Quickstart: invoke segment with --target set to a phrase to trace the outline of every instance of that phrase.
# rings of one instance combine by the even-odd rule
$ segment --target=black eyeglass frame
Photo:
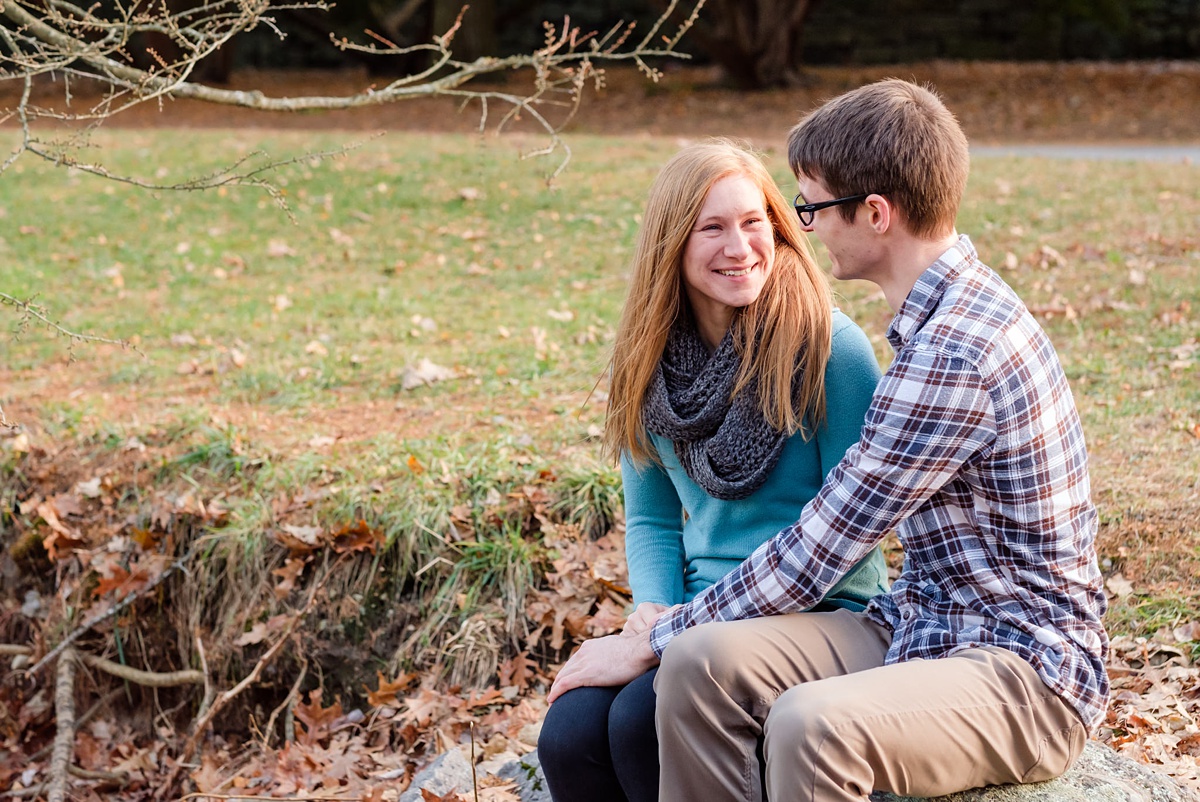
[[[802,195],[798,193],[794,199],[793,204],[798,217],[802,225],[807,226],[811,225],[815,216],[815,212],[823,209],[854,202],[861,202],[874,193],[859,194],[822,202],[801,204]]]

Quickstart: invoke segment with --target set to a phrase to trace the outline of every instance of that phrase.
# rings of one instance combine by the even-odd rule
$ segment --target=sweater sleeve
[[[841,460],[847,450],[859,440],[865,417],[881,374],[875,354],[868,338],[862,330],[841,312],[835,314],[831,355],[825,372],[826,418],[816,435],[822,475],[826,476]],[[877,546],[859,561],[825,596],[824,605],[861,611],[872,597],[888,590],[887,565],[881,549]]]
[[[866,413],[881,375],[880,369],[870,341],[864,332],[845,315],[839,312],[835,316],[831,353],[825,372],[826,416],[823,424],[816,432],[823,477],[839,463],[848,448],[859,440]]]
[[[621,467],[624,494],[626,529],[626,557],[634,605],[649,601],[669,606],[684,602],[683,508],[678,494],[666,471],[658,464],[636,465],[622,454]]]

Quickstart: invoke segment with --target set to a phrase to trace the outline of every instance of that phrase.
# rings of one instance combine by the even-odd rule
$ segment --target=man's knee
[[[773,743],[792,745],[796,748],[811,754],[831,737],[835,737],[840,727],[844,730],[847,720],[847,706],[823,691],[819,683],[805,683],[785,691],[773,704],[764,725],[764,733],[769,747]]]
[[[735,637],[728,623],[718,622],[690,628],[672,640],[663,655],[654,689],[659,695],[673,687],[678,687],[678,680],[686,681],[697,676],[712,677],[719,682],[745,660],[739,660],[733,645]]]

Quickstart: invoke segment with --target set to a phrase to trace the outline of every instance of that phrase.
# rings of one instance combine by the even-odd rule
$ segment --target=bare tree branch
[[[655,82],[661,75],[648,61],[660,57],[687,58],[676,48],[682,36],[692,27],[705,0],[688,0],[691,11],[669,36],[662,31],[684,0],[673,0],[637,45],[628,46],[633,24],[618,24],[601,37],[572,25],[568,17],[561,26],[547,23],[544,45],[533,52],[501,58],[483,57],[468,62],[455,59],[452,44],[463,14],[448,31],[427,43],[402,47],[374,34],[365,44],[331,36],[331,46],[374,56],[396,56],[424,52],[430,56],[429,67],[395,79],[382,88],[369,87],[343,96],[271,97],[260,91],[235,90],[206,85],[192,78],[198,62],[239,34],[261,25],[274,28],[274,14],[284,10],[326,10],[329,6],[318,0],[208,0],[182,11],[171,10],[162,2],[138,3],[109,12],[97,5],[84,9],[63,0],[5,0],[0,13],[10,24],[0,29],[0,80],[24,81],[23,93],[13,108],[0,110],[0,119],[16,117],[24,135],[21,143],[0,166],[0,173],[25,151],[59,165],[75,166],[105,178],[117,177],[97,165],[84,165],[36,138],[35,125],[42,119],[98,124],[135,105],[172,98],[267,111],[345,110],[429,97],[454,97],[481,102],[481,128],[487,127],[489,103],[501,103],[511,109],[496,126],[499,131],[517,114],[529,117],[547,133],[550,143],[537,154],[563,149],[567,155],[553,174],[560,172],[570,154],[558,134],[573,112],[589,79],[602,86],[603,72],[596,63],[632,62]],[[156,50],[145,49],[156,64],[148,69],[133,65],[130,40],[148,32],[167,37],[180,54],[172,60]],[[533,82],[524,93],[476,90],[467,85],[481,76],[515,71],[529,71]],[[32,79],[50,74],[62,80],[65,108],[34,105],[31,91]],[[194,180],[170,188],[192,189],[241,182],[267,189],[260,170],[246,175],[231,167],[218,182]],[[95,83],[103,89],[100,99],[85,108],[71,108],[71,80]],[[564,119],[552,121],[536,107],[554,104],[567,111]]]

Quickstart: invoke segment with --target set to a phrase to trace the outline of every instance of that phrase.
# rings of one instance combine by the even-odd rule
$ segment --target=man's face
[[[874,262],[873,242],[863,208],[856,208],[855,221],[847,223],[837,206],[816,211],[811,224],[801,228],[814,235],[824,244],[831,260],[833,277],[840,279],[871,279],[871,267]],[[800,174],[798,178],[799,190],[804,202],[815,203],[833,200],[833,196],[820,180]]]

